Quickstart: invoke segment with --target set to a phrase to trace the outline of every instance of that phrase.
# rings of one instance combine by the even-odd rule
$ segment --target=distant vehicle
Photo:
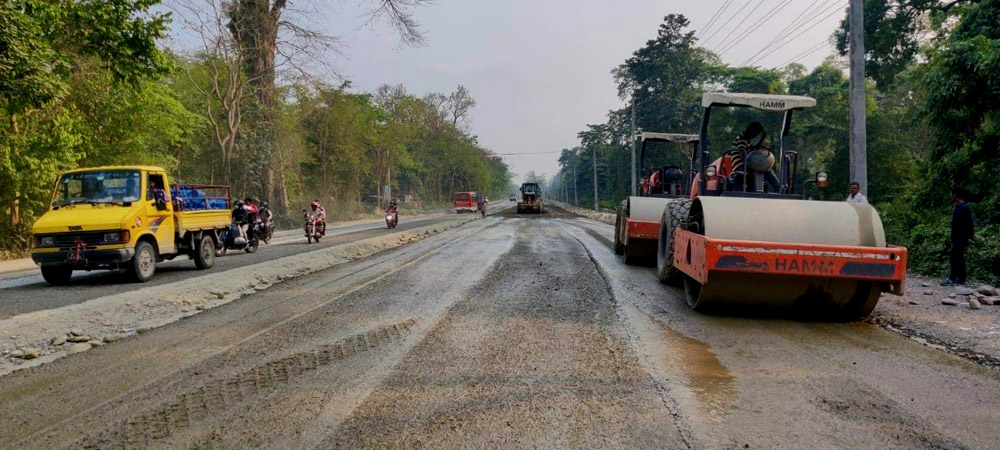
[[[456,213],[461,213],[466,212],[473,213],[478,211],[478,194],[474,191],[468,191],[466,192],[456,192],[452,197],[453,203]]]
[[[510,194],[510,196],[508,198],[509,201],[516,201],[516,199],[517,199],[515,194]]]
[[[543,210],[542,202],[541,189],[537,183],[523,183],[520,188],[522,199],[517,205],[517,214],[528,213],[541,214]]]
[[[126,269],[134,281],[147,282],[155,274],[155,264],[182,255],[190,256],[198,269],[208,269],[214,265],[215,251],[220,235],[230,227],[229,186],[193,185],[175,185],[170,188],[167,172],[163,168],[148,166],[110,166],[80,169],[64,172],[58,177],[50,209],[35,222],[32,229],[35,247],[32,253],[32,260],[39,265],[44,279],[51,285],[67,284],[75,270],[103,270]]]

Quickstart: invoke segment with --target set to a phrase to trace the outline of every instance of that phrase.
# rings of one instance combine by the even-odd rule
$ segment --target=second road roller
[[[845,321],[861,319],[873,310],[882,292],[903,294],[907,253],[906,248],[887,245],[880,217],[871,206],[842,202],[804,200],[796,185],[797,153],[788,149],[788,136],[793,112],[816,106],[813,97],[735,93],[704,93],[702,100],[703,113],[699,137],[697,172],[692,179],[688,200],[669,202],[661,213],[657,249],[657,274],[661,281],[683,283],[688,306],[700,312],[747,315],[790,315],[820,320]],[[780,135],[777,150],[766,145],[767,130],[758,122],[750,122],[731,144],[710,146],[709,125],[712,112],[720,108],[741,108],[781,114]],[[827,184],[827,175],[821,171],[805,183]],[[727,118],[746,117],[744,112],[727,111]],[[712,150],[718,147],[729,148],[714,157]]]
[[[691,173],[695,170],[698,135],[643,132],[641,136],[641,148],[638,161],[641,180],[631,180],[636,188],[636,194],[622,201],[616,212],[614,252],[622,256],[626,264],[639,264],[655,262],[655,257],[660,215],[669,202],[687,199],[686,190],[691,183]],[[675,143],[672,148],[663,146],[656,152],[650,151],[653,143]],[[684,150],[690,150],[686,155]]]

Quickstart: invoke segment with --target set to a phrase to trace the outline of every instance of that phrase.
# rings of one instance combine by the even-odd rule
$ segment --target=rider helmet
[[[313,208],[317,208],[319,207],[319,203],[318,201],[314,201],[311,203],[311,207]]]

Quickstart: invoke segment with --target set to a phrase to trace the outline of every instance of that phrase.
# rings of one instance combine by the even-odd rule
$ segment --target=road
[[[1000,437],[1000,373],[861,322],[844,324],[698,315],[687,308],[680,290],[659,284],[651,269],[625,266],[611,252],[612,227],[552,209],[548,215],[518,216],[506,211],[397,248],[287,281],[239,300],[117,342],[0,378],[0,440],[6,448],[443,448],[574,447],[597,448],[997,448]]]
[[[42,278],[36,267],[9,273],[0,273],[0,319],[33,311],[55,308],[88,300],[94,298],[134,290],[137,286],[128,280],[124,271],[100,271],[75,273],[71,285],[59,287],[50,286]],[[333,246],[389,233],[394,233],[440,223],[455,214],[431,214],[410,219],[403,217],[397,229],[387,230],[383,222],[378,221],[342,226],[331,225],[326,237],[318,243],[308,245],[299,230],[278,231],[270,244],[262,244],[255,254],[231,251],[217,259],[213,271],[224,271],[306,251]],[[158,264],[155,277],[141,286],[154,286],[182,280],[205,274],[195,269],[192,261],[185,256],[175,260]]]

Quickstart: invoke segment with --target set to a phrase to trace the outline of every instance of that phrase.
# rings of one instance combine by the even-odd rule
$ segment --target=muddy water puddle
[[[695,398],[703,408],[708,418],[713,420],[723,418],[735,402],[738,395],[735,385],[735,380],[729,371],[719,360],[708,344],[693,338],[688,337],[669,328],[663,327],[663,335],[673,352],[667,355],[676,370],[684,379],[685,386],[694,393]]]

